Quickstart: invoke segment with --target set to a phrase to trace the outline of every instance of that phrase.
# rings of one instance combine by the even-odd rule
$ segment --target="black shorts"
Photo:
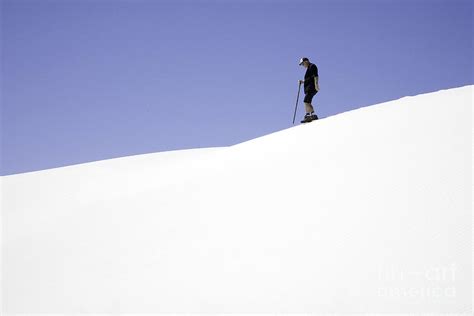
[[[304,99],[304,103],[311,103],[314,96],[316,95],[317,91],[311,91],[307,93],[306,92]]]

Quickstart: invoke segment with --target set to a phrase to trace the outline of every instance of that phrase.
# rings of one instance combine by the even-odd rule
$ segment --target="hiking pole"
[[[293,126],[294,124],[296,115],[298,103],[300,91],[301,86],[301,82],[300,80],[299,85],[298,92],[296,102],[294,114],[293,121]]]

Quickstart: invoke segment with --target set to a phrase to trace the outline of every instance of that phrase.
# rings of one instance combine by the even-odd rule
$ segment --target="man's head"
[[[299,65],[301,66],[301,65],[305,67],[306,68],[308,68],[310,64],[310,62],[308,58],[304,57],[300,59]]]

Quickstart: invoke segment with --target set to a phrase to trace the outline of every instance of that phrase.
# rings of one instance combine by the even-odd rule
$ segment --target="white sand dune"
[[[20,313],[80,313],[237,312],[241,313],[394,312],[472,312],[472,195],[472,85],[397,100],[352,111],[282,131],[230,147],[176,151],[127,157],[41,171],[1,177],[3,233],[2,272],[3,311],[6,315]]]

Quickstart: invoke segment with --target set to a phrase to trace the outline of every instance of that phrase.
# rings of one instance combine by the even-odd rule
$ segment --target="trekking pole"
[[[293,121],[293,126],[294,124],[296,115],[298,103],[300,91],[301,86],[301,82],[300,80],[299,85],[298,92],[296,102],[294,114]]]

